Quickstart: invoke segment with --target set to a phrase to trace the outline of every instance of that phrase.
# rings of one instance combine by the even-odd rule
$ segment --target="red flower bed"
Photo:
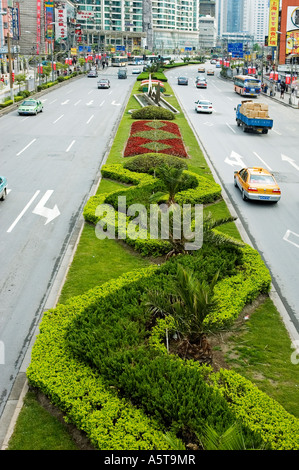
[[[129,138],[124,152],[124,156],[127,157],[145,153],[162,153],[187,158],[188,156],[184,147],[179,128],[176,124],[166,121],[136,121],[132,124]],[[152,136],[154,130],[167,132],[174,135],[173,139],[168,137],[167,139],[153,139]],[[149,139],[144,135],[149,130]],[[143,133],[143,137],[136,135],[140,132],[144,132]]]

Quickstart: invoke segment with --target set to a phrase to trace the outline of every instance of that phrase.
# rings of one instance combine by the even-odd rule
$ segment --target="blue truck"
[[[238,126],[242,126],[244,132],[251,131],[260,133],[267,134],[269,129],[273,128],[273,120],[268,117],[268,105],[260,103],[253,103],[251,99],[246,101],[244,101],[235,108],[236,112],[236,121]]]

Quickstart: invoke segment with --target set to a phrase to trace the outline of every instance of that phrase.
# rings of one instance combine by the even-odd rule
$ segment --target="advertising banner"
[[[268,46],[276,47],[277,45],[277,32],[278,28],[279,10],[279,0],[270,0],[269,11],[269,23],[268,42]]]
[[[286,38],[286,54],[292,54],[299,53],[299,6],[288,6],[287,11],[287,15]]]
[[[54,37],[54,2],[50,0],[49,0],[45,2],[45,29],[46,27],[45,35],[46,39],[53,39]]]
[[[55,9],[55,15],[56,19],[55,28],[55,39],[59,41],[59,40],[68,38],[67,37],[67,14],[66,10],[63,5],[59,8]]]

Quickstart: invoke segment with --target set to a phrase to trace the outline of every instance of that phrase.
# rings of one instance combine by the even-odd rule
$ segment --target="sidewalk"
[[[271,99],[284,105],[287,106],[291,107],[295,109],[299,109],[299,97],[297,97],[289,91],[284,93],[284,98],[280,98],[280,91],[274,91],[274,95],[270,97],[270,87],[271,83],[269,79],[265,78],[264,82],[267,82],[268,88],[268,89],[267,93],[261,92],[261,96],[266,96]],[[274,87],[275,89],[275,85],[274,83]]]

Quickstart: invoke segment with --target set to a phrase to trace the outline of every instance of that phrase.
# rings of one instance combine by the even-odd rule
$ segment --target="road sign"
[[[243,43],[228,43],[228,53],[231,53],[232,55],[232,57],[236,57],[243,58]]]

